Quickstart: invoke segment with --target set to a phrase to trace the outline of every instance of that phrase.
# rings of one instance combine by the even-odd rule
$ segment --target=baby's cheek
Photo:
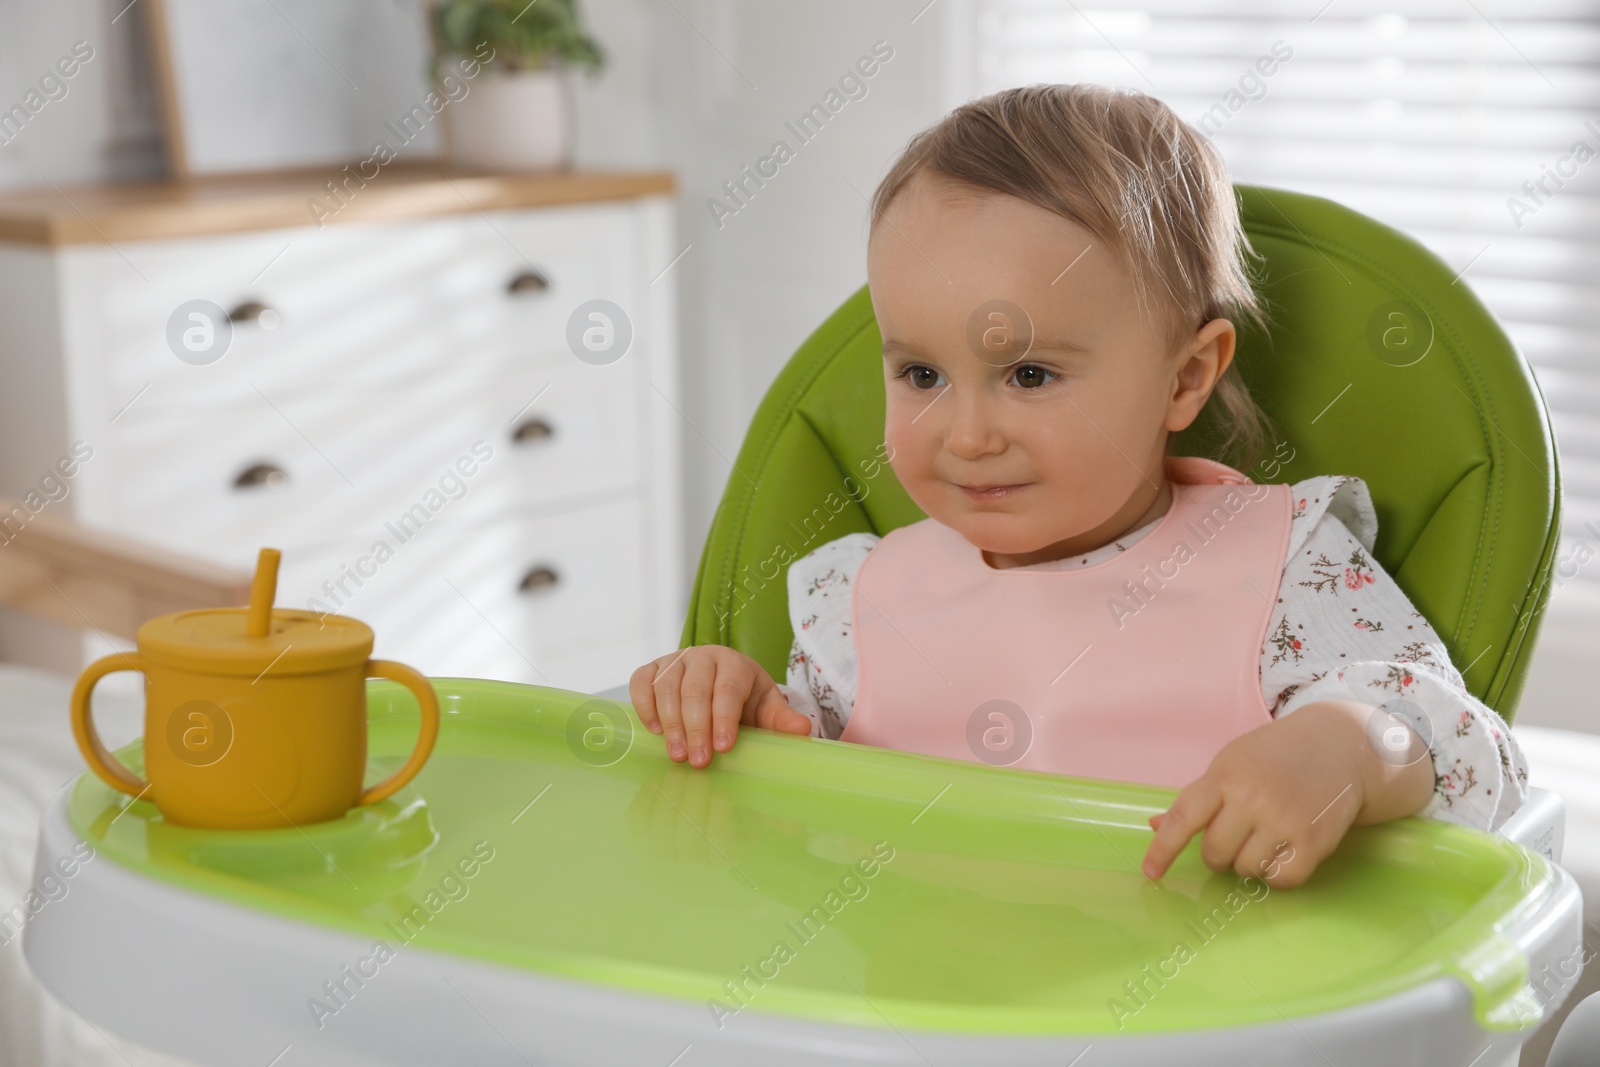
[[[951,491],[944,487],[932,473],[931,465],[911,459],[909,450],[902,447],[896,452],[894,461],[889,465],[895,477],[911,499],[926,515],[947,525],[958,526],[961,513],[952,510]]]
[[[897,449],[896,458],[890,466],[896,478],[912,499],[925,513],[938,517],[935,512],[940,510],[934,481],[927,465],[910,460],[908,449]]]
[[[903,485],[911,492],[913,483],[931,478],[931,456],[938,446],[937,436],[929,434],[923,427],[913,424],[912,415],[904,415],[903,404],[890,408],[886,422],[884,443],[889,465]]]

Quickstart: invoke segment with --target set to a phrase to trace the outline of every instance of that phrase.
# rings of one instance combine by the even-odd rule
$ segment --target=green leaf
[[[446,0],[433,12],[439,51],[432,62],[436,72],[445,53],[472,52],[485,43],[496,50],[496,62],[511,70],[535,69],[554,59],[597,71],[604,63],[604,54],[596,42],[582,31],[573,0],[474,0]]]

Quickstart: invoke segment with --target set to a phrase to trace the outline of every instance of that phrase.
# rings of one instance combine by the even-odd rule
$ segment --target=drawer
[[[558,375],[531,373],[497,379],[471,393],[451,415],[475,426],[494,457],[482,463],[459,507],[451,509],[448,523],[471,521],[532,505],[540,505],[640,488],[643,477],[648,383],[632,364],[604,365],[567,364]],[[457,454],[442,449],[457,448],[464,435],[439,435],[435,466]]]
[[[452,531],[433,527],[404,542],[388,531],[372,539],[351,539],[321,553],[285,553],[280,574],[279,606],[349,614],[370,624],[377,635],[376,655],[401,660],[428,674],[499,678],[574,688],[617,684],[643,661],[645,550],[641,505],[631,497],[570,512],[537,516],[506,516]]]
[[[255,392],[255,403],[237,410],[116,424],[113,448],[100,457],[95,518],[156,543],[234,562],[251,560],[261,544],[297,548],[349,537],[377,537],[389,526],[408,531],[435,525],[458,525],[514,510],[629,490],[641,478],[640,375],[627,363],[598,367],[571,360],[554,372],[531,370],[479,380],[459,375],[442,376],[432,385],[385,389],[338,387],[313,398],[272,399]]]
[[[383,384],[459,370],[471,364],[574,360],[566,344],[566,321],[580,304],[599,297],[635,307],[633,210],[624,204],[472,214],[390,224],[352,224],[168,241],[125,242],[116,250],[90,246],[65,255],[64,307],[74,357],[88,373],[105,380],[102,403],[106,416],[141,422],[173,408],[249,407],[258,388],[274,396],[310,393],[336,383]],[[225,355],[200,365],[178,358],[168,340],[169,320],[180,306],[201,298],[229,312],[254,302],[267,313],[235,326]]]

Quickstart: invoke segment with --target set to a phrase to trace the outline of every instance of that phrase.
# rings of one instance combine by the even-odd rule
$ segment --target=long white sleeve
[[[1320,514],[1303,541],[1292,546],[1264,650],[1262,673],[1264,690],[1279,717],[1318,700],[1347,699],[1364,702],[1408,721],[1429,746],[1434,766],[1435,794],[1421,814],[1483,830],[1498,828],[1527,799],[1527,765],[1505,721],[1469,693],[1435,630],[1370,554],[1375,525],[1366,486],[1358,478],[1324,477],[1297,484],[1296,510]],[[1329,508],[1330,501],[1348,506]]]
[[[790,566],[787,581],[791,623],[795,634],[787,669],[786,697],[793,691],[801,700],[790,700],[791,705],[813,720],[813,736],[837,739],[843,732],[853,702],[857,680],[857,657],[852,635],[851,584],[864,558],[879,538],[875,535],[857,532],[823,545]]]

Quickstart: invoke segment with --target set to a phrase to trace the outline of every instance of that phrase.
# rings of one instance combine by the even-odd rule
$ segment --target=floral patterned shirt
[[[1435,770],[1435,792],[1422,815],[1485,830],[1497,829],[1527,799],[1527,764],[1505,721],[1468,692],[1437,633],[1371,555],[1378,520],[1365,481],[1351,476],[1319,476],[1295,483],[1291,533],[1282,581],[1261,652],[1260,675],[1265,702],[1277,718],[1315,701],[1354,699],[1401,714],[1429,746]],[[782,690],[790,705],[812,719],[814,737],[839,738],[848,722],[856,688],[857,654],[851,634],[852,581],[877,536],[858,532],[825,544],[790,565],[787,580],[790,619],[795,637]],[[1063,569],[1092,564],[1126,549],[1154,529],[1159,518],[1085,555],[1032,566]]]

